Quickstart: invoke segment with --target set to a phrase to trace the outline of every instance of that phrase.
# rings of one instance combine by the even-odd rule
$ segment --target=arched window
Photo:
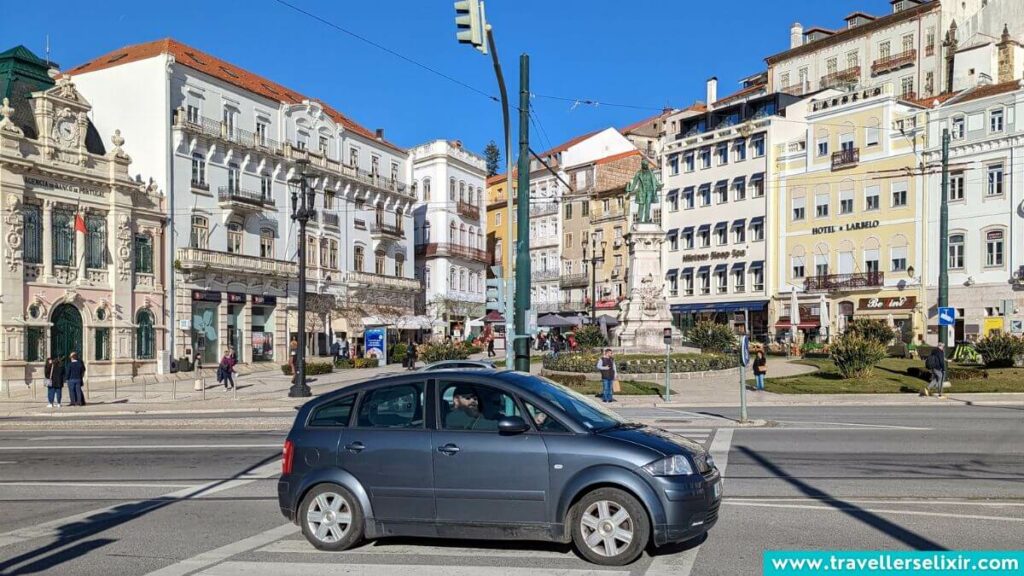
[[[467,241],[466,234],[466,228],[464,224],[460,225],[460,235],[459,237],[460,241],[459,243],[464,246],[465,246]]]
[[[466,274],[465,270],[459,270],[459,290],[464,291],[466,290]]]
[[[451,291],[456,288],[456,271],[454,267],[450,269],[448,283],[448,287]]]
[[[240,254],[242,250],[242,233],[243,229],[242,224],[236,221],[227,223],[227,253]]]
[[[449,229],[449,244],[456,244],[456,227],[454,222],[451,222]]]
[[[456,182],[455,178],[450,178],[449,185],[449,201],[455,201],[456,197]]]
[[[152,313],[148,310],[144,309],[138,312],[136,316],[136,359],[151,359],[155,358],[155,332]]]
[[[275,235],[273,229],[265,228],[260,231],[260,253],[261,257],[270,259],[274,258],[274,241]]]
[[[364,269],[364,247],[360,245],[355,245],[353,251],[353,269],[358,272],[362,272]]]
[[[964,253],[965,255],[965,234],[960,233],[950,235],[948,244],[949,252],[948,267],[951,269],[963,269],[965,266]]]
[[[431,269],[428,265],[424,269],[424,285],[426,289],[430,289],[432,284],[431,279]]]
[[[466,185],[464,181],[459,181],[459,202],[466,202]]]
[[[394,272],[396,277],[404,277],[404,264],[405,258],[404,254],[399,253],[394,256],[395,268]]]
[[[477,206],[481,206],[483,204],[482,199],[482,188],[477,188],[476,204]]]
[[[382,251],[375,252],[375,274],[380,275],[385,275],[386,254]]]
[[[431,199],[431,182],[430,178],[424,178],[423,180],[422,187],[423,201],[428,203]]]
[[[403,216],[403,210],[400,208],[396,208],[395,216],[397,232],[402,233],[404,229]]]
[[[28,205],[23,208],[24,228],[24,247],[23,258],[26,263],[42,263],[42,236],[43,230],[41,218],[41,210],[39,206],[35,205]]]
[[[197,215],[192,215],[192,224],[190,240],[190,247],[198,249],[207,249],[209,236],[209,222],[206,217]]]
[[[476,243],[476,248],[479,249],[483,250],[483,238],[482,234],[478,228],[477,232]]]

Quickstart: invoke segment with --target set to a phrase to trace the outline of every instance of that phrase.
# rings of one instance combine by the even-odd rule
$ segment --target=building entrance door
[[[55,357],[66,357],[72,352],[77,352],[82,358],[82,316],[76,307],[70,304],[61,304],[54,312],[52,318],[51,339],[51,355]]]

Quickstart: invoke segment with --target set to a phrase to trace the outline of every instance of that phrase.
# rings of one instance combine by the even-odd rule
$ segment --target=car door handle
[[[353,453],[358,453],[365,449],[365,445],[361,442],[354,442],[345,446],[346,450]]]
[[[455,455],[460,451],[460,447],[450,443],[445,445],[438,448],[439,452],[449,456]]]

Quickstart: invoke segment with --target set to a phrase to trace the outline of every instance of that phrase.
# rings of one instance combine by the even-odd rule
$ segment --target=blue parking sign
[[[749,337],[746,335],[742,335],[740,348],[741,354],[741,365],[746,367],[749,363],[750,358],[749,345]]]
[[[949,307],[940,307],[938,310],[938,318],[940,326],[954,326],[956,319],[956,312],[955,308]]]

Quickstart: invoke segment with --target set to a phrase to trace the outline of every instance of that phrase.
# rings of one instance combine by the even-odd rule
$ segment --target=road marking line
[[[775,422],[785,424],[813,424],[829,426],[845,426],[857,428],[874,429],[914,430],[915,431],[928,431],[933,429],[928,427],[916,427],[892,425],[868,424],[854,423],[832,422],[796,421],[785,421],[775,420]]]
[[[1024,518],[956,514],[908,510],[892,510],[861,508],[856,506],[818,506],[787,504],[777,504],[723,500],[723,504],[757,507],[795,509],[840,512],[858,511],[879,514],[894,514],[962,519],[987,520],[1015,522],[1024,522]]]
[[[842,502],[860,504],[907,504],[965,506],[1006,507],[1024,507],[1024,502],[1002,502],[959,500],[921,499],[909,499],[901,498],[886,500],[876,500],[851,498],[842,500],[832,499],[804,498],[778,498],[762,499],[740,498],[729,498],[730,502],[740,503],[753,502],[771,503],[794,502]]]
[[[559,559],[576,558],[571,552],[560,552],[548,550],[527,550],[507,549],[440,547],[425,545],[388,544],[380,541],[342,552],[324,552],[316,549],[305,540],[280,540],[258,550],[256,552],[279,553],[338,554],[349,556],[354,555],[375,555],[396,556],[400,555],[421,556],[456,556],[465,558],[508,557],[520,558],[525,555],[531,558]]]
[[[194,486],[194,484],[174,483],[106,483],[72,482],[42,481],[33,482],[7,481],[0,481],[0,487],[13,487],[26,486],[46,488],[49,487],[124,487],[129,488],[138,487],[151,488],[155,487],[164,488],[185,488]]]
[[[200,554],[150,573],[146,576],[181,576],[216,565],[233,556],[253,550],[275,541],[289,536],[299,531],[299,527],[293,524],[285,524],[258,534]],[[308,573],[317,573],[317,571],[311,571]]]
[[[701,545],[695,547],[677,554],[656,556],[649,565],[644,576],[689,576],[692,571]],[[730,428],[720,428],[715,430],[714,436],[709,451],[720,473],[724,479],[733,437],[734,429]]]
[[[68,440],[97,439],[127,438],[124,436],[81,436],[67,435],[65,436],[47,436],[33,437],[26,439],[29,441],[45,441]]]
[[[171,450],[194,449],[264,449],[271,448],[280,449],[282,444],[196,444],[188,445],[184,444],[172,445],[100,445],[60,446],[26,446],[0,447],[0,451],[39,451],[43,450],[64,451],[101,450],[105,451],[114,450]]]
[[[406,565],[390,564],[386,565],[354,564],[344,565],[325,563],[278,563],[270,564],[259,562],[226,562],[195,575],[200,576],[306,576],[313,574],[324,576],[344,576],[356,574],[364,576],[534,576],[539,573],[555,576],[626,576],[630,571],[594,569],[525,568],[472,566]],[[527,550],[523,553],[528,557],[532,554]],[[148,576],[157,576],[156,572]],[[180,573],[171,573],[176,576]]]
[[[122,502],[115,505],[104,507],[3,533],[0,533],[0,548],[40,538],[55,538],[62,535],[69,536],[73,534],[66,531],[66,527],[73,524],[80,524],[83,529],[91,521],[95,521],[98,516],[103,516],[105,521],[128,515],[138,515],[175,501],[204,498],[217,493],[246,485],[260,479],[276,476],[280,470],[280,462],[274,461],[263,465],[238,478],[246,479],[222,480],[214,481],[199,485],[195,485],[159,496]],[[130,512],[125,509],[142,506]]]

